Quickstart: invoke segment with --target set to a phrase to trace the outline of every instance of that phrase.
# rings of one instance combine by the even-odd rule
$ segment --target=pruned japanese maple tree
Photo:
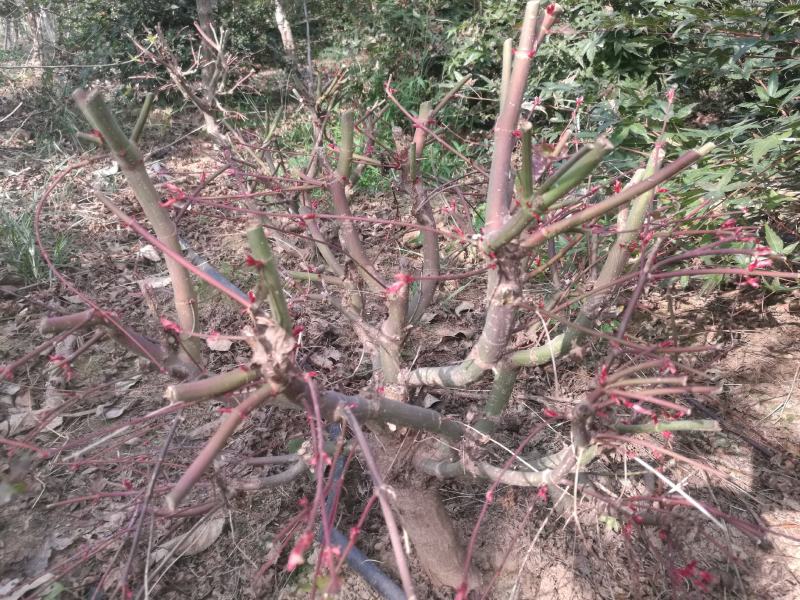
[[[515,50],[507,43],[489,166],[469,158],[449,142],[436,118],[469,80],[466,76],[441,98],[423,102],[415,114],[398,101],[389,82],[385,97],[406,119],[394,133],[394,147],[384,147],[374,128],[387,111],[374,107],[364,112],[339,108],[336,84],[307,104],[316,142],[306,172],[280,173],[237,137],[215,130],[229,154],[246,160],[222,162],[248,183],[247,193],[234,195],[221,207],[247,219],[248,264],[259,281],[249,296],[191,261],[182,248],[172,213],[176,198],[165,200],[146,172],[141,151],[121,128],[99,91],[76,91],[75,101],[127,179],[150,225],[137,222],[106,194],[96,189],[96,197],[123,223],[164,254],[172,283],[176,319],[161,321],[174,343],[168,346],[146,338],[118,316],[96,305],[78,314],[46,318],[41,332],[60,334],[88,328],[105,328],[129,350],[178,379],[164,390],[165,410],[176,411],[235,392],[242,399],[225,415],[193,462],[162,498],[165,514],[196,514],[215,505],[193,492],[248,414],[268,405],[306,413],[310,443],[282,474],[245,480],[226,478],[224,467],[215,472],[229,495],[272,488],[312,471],[317,490],[266,562],[273,565],[288,547],[288,568],[295,568],[311,548],[318,527],[321,551],[316,573],[328,575],[326,589],[335,592],[344,554],[357,542],[358,526],[343,544],[334,526],[341,473],[331,467],[351,451],[361,453],[374,486],[369,506],[381,505],[405,595],[414,597],[414,584],[398,527],[402,525],[424,570],[434,583],[454,588],[461,597],[485,584],[471,562],[481,522],[499,484],[527,487],[567,512],[593,460],[640,433],[717,430],[715,421],[690,419],[682,394],[712,394],[716,388],[691,382],[679,358],[699,348],[630,339],[628,330],[642,294],[652,283],[684,276],[724,274],[755,285],[760,277],[798,277],[769,270],[769,255],[741,227],[716,228],[714,241],[689,244],[679,240],[686,222],[657,210],[661,186],[714,150],[711,144],[668,159],[663,136],[627,183],[596,183],[604,160],[615,148],[602,134],[592,143],[579,143],[569,127],[546,153],[522,110],[532,63],[562,9],[528,2]],[[347,320],[370,365],[370,383],[358,395],[323,386],[296,362],[301,335],[286,293],[301,283],[307,300],[324,304]],[[504,428],[503,415],[516,386],[531,367],[556,366],[567,356],[590,361],[597,374],[594,387],[565,412],[543,409],[539,426],[521,436],[501,465],[487,460],[482,450]],[[453,364],[434,364],[424,352],[408,352],[411,333],[442,300],[441,283],[471,278],[486,286],[481,330],[471,348]],[[250,324],[240,333],[252,349],[250,364],[207,375],[200,339],[208,336],[198,316],[194,279],[202,279],[241,307]],[[442,204],[437,182],[422,170],[428,148],[435,144],[459,157],[485,198],[485,228],[472,234],[448,220],[456,205]],[[484,508],[468,544],[460,538],[430,478],[488,482]],[[485,378],[492,379],[490,395],[473,419],[447,415],[411,402],[418,388],[461,390]],[[353,185],[365,166],[380,166],[392,178],[405,218],[390,219],[365,213]],[[382,249],[366,245],[361,229],[367,224],[420,232],[420,256],[386,268],[377,259]],[[273,253],[269,231],[286,231],[302,229],[295,243],[314,252],[314,268],[291,269]],[[529,456],[522,450],[553,421],[567,421],[570,442],[553,455]],[[449,243],[472,248],[480,259],[478,268],[462,269],[442,255]],[[695,258],[728,254],[753,257],[749,267],[697,267]],[[621,519],[657,524],[662,517],[647,508],[612,503]],[[561,264],[580,255],[584,265],[567,285],[557,275]],[[555,284],[547,296],[531,293],[530,282],[555,272]],[[259,204],[263,197],[283,199],[293,209],[278,213]],[[612,299],[625,307],[612,330],[605,311]],[[190,194],[181,192],[180,202],[203,206],[202,186]],[[588,240],[601,249],[594,264],[587,264],[584,246]],[[591,357],[582,344],[587,338],[605,343]],[[514,335],[523,328],[536,343],[518,346]],[[338,138],[329,143],[333,109],[338,109]],[[326,425],[340,423],[345,435],[330,435]],[[69,170],[59,176],[42,199],[40,208]],[[25,359],[4,369],[9,377]],[[323,200],[311,200],[311,192],[322,192]]]

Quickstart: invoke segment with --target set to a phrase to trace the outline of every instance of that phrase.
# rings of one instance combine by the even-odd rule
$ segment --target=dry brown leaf
[[[225,352],[230,350],[233,344],[233,341],[229,339],[217,336],[212,336],[207,339],[206,343],[209,349],[216,352]]]
[[[28,389],[16,399],[16,405],[17,409],[23,412],[29,412],[33,410],[33,403],[31,391],[32,390]]]
[[[410,231],[403,235],[401,239],[401,243],[404,247],[409,248],[420,248],[422,245],[422,237],[419,231],[413,230],[415,231]]]
[[[119,396],[136,385],[143,377],[140,375],[136,375],[129,378],[116,381],[114,385],[114,390],[115,396]]]
[[[317,367],[324,370],[329,370],[333,368],[335,362],[341,361],[341,352],[334,348],[328,347],[330,348],[325,348],[313,354],[308,359]]]
[[[55,577],[52,573],[47,572],[31,582],[18,587],[15,585],[21,580],[15,579],[0,586],[0,590],[4,591],[8,588],[8,595],[3,596],[3,600],[18,600],[28,593],[52,581]]]
[[[22,433],[31,429],[37,425],[36,417],[32,411],[28,411],[9,415],[8,419],[0,423],[0,435],[7,437],[12,437],[17,434]]]
[[[473,311],[475,307],[474,303],[469,301],[464,301],[458,304],[454,310],[454,313],[459,317],[466,312]]]
[[[137,257],[138,256],[147,260],[151,262],[159,262],[162,258],[160,253],[150,244],[145,244],[147,245],[142,246],[137,253]]]
[[[130,405],[130,403],[125,405],[113,407],[106,410],[102,413],[105,418],[110,419],[115,419],[121,416],[127,409]]]
[[[423,400],[423,406],[426,408],[430,408],[441,401],[441,399],[431,394],[426,394]]]
[[[208,549],[220,536],[224,528],[226,520],[223,514],[209,519],[192,529],[186,534],[180,535],[162,544],[153,552],[151,560],[159,562],[168,557],[176,558],[182,556],[190,556],[198,554]]]
[[[5,395],[12,397],[16,396],[23,387],[18,384],[7,381],[0,381],[0,394]]]
[[[440,345],[446,340],[459,338],[468,340],[473,338],[476,333],[474,329],[468,328],[460,328],[450,323],[433,324],[429,330],[432,339],[436,339],[433,345],[435,347]]]

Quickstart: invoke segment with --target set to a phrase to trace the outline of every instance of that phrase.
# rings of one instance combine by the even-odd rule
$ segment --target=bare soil
[[[789,537],[800,538],[800,319],[797,296],[735,291],[703,297],[689,289],[676,292],[671,312],[662,293],[651,294],[634,333],[643,338],[667,335],[680,340],[720,345],[720,350],[691,364],[694,371],[723,388],[717,403],[702,410],[722,423],[722,433],[675,435],[673,448],[726,474],[725,482],[665,457],[649,456],[650,463],[660,462],[694,497],[744,520],[763,524],[780,534],[756,541],[730,525],[719,527],[695,511],[666,532],[619,522],[590,497],[578,495],[569,511],[557,511],[532,490],[501,487],[481,527],[474,560],[486,583],[499,575],[488,598],[548,599],[698,597],[783,599],[800,597],[800,545]],[[74,362],[74,379],[63,383],[57,420],[38,431],[5,431],[0,435],[42,447],[65,447],[62,453],[48,461],[4,446],[0,468],[0,598],[38,597],[56,591],[50,598],[109,598],[129,556],[136,493],[146,487],[175,415],[141,423],[136,419],[165,404],[160,396],[168,378],[148,370],[108,340],[102,340]],[[283,526],[297,513],[300,498],[314,496],[313,481],[304,478],[284,488],[234,497],[211,516],[184,519],[148,518],[131,573],[131,586],[140,587],[145,562],[153,598],[307,598],[316,558],[293,573],[274,567],[256,585],[252,582]],[[169,291],[161,288],[145,294],[139,282],[164,275],[164,266],[141,256],[142,242],[115,221],[88,192],[88,183],[105,187],[129,213],[139,214],[119,176],[88,173],[61,188],[45,208],[43,229],[71,232],[69,259],[62,269],[76,288],[155,339],[162,335],[157,317],[169,311]],[[36,328],[41,317],[83,308],[80,296],[46,277],[30,285],[0,265],[0,362],[7,364],[43,340]],[[360,348],[343,318],[320,304],[298,303],[292,307],[305,329],[300,360],[305,368],[319,371],[321,384],[355,392],[367,379]],[[508,445],[539,421],[537,413],[544,407],[565,411],[593,384],[592,347],[587,347],[582,363],[573,357],[559,364],[557,390],[551,367],[535,370],[517,387],[506,421],[511,428],[497,437]],[[448,298],[411,337],[421,362],[440,363],[461,357],[478,331],[483,299],[478,286],[445,285],[439,293]],[[19,137],[20,120],[1,123],[0,210],[15,213],[32,205],[56,169],[34,138]],[[304,416],[270,407],[253,415],[229,445],[219,466],[238,478],[266,471],[237,463],[242,457],[292,452],[307,430]],[[241,224],[211,209],[191,210],[181,223],[181,234],[219,269],[246,290],[253,280],[246,267]],[[187,410],[181,417],[156,488],[176,479],[216,425],[227,399]],[[47,407],[47,392],[53,369],[46,357],[28,363],[16,379],[0,387],[0,423],[10,423],[13,416]],[[214,170],[211,146],[192,139],[166,150],[154,175],[184,187]],[[466,541],[481,510],[487,486],[431,480]],[[368,478],[357,463],[347,474],[339,526],[344,531],[356,520],[371,492]],[[208,329],[235,334],[244,322],[235,307],[201,287],[202,318]],[[488,380],[467,390],[429,391],[440,399],[436,409],[468,420],[489,392]],[[358,544],[389,573],[395,572],[380,513],[373,510]],[[617,489],[645,494],[657,484],[618,470],[610,456],[597,460],[598,478]],[[210,538],[208,546],[195,554],[157,559],[160,547],[193,529]],[[401,236],[366,227],[365,236],[379,262],[388,267],[396,258]],[[236,341],[228,351],[209,352],[210,373],[247,361],[248,349]],[[357,575],[346,571],[341,599],[378,598]],[[132,430],[82,454],[77,463],[65,459],[124,421]],[[673,574],[693,561],[713,576],[707,585],[698,586]],[[451,598],[452,591],[431,588],[411,553],[420,598]],[[388,198],[360,197],[365,212],[392,218],[394,209]],[[195,489],[188,505],[223,496],[212,477]],[[533,448],[548,454],[568,440],[558,428]],[[303,257],[279,240],[276,250],[285,263],[302,269]],[[235,183],[223,177],[206,191],[211,194],[235,189]],[[38,582],[26,596],[14,595],[21,585]],[[78,347],[90,337],[84,333],[75,340]],[[503,458],[494,446],[486,454]],[[451,261],[470,259],[454,252]]]

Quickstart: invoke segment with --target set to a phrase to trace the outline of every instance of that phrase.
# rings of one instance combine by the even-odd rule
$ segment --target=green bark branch
[[[290,332],[292,327],[292,322],[288,309],[282,283],[272,251],[264,233],[263,227],[258,223],[247,232],[247,237],[252,255],[260,264],[258,268],[259,274],[259,281],[256,292],[256,297],[259,302],[266,299],[270,307],[272,317],[285,331]]]
[[[130,139],[133,144],[138,144],[140,138],[142,134],[153,105],[155,95],[151,92],[146,95],[141,108],[136,122],[130,136]]]
[[[704,431],[708,432],[721,431],[721,426],[719,422],[714,420],[677,420],[675,421],[660,421],[657,423],[650,422],[637,424],[616,424],[611,428],[618,433],[654,433],[684,431]]]
[[[105,101],[101,91],[77,89],[73,95],[74,100],[88,121],[100,132],[115,158],[152,226],[157,238],[174,253],[182,255],[176,228],[167,211],[160,203],[160,197],[147,173],[142,155],[137,147],[124,133]],[[181,330],[180,337],[182,349],[186,364],[201,364],[202,360],[200,341],[190,335],[196,331],[196,294],[187,269],[169,256],[164,257],[173,288],[175,308]]]
[[[520,208],[509,221],[487,239],[486,247],[488,251],[494,252],[516,239],[524,230],[555,203],[571,191],[593,172],[607,154],[613,150],[613,145],[605,138],[601,138],[573,162],[569,166],[559,177],[550,183],[544,182],[547,187],[545,192],[522,198]]]

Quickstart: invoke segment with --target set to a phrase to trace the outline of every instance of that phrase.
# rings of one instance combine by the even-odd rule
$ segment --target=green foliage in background
[[[553,142],[566,125],[579,97],[584,101],[572,128],[585,141],[603,133],[628,152],[616,152],[607,165],[609,178],[625,177],[657,139],[664,116],[666,90],[676,88],[676,104],[667,129],[668,156],[712,140],[719,146],[712,159],[682,175],[684,183],[700,192],[682,196],[682,210],[691,210],[701,198],[744,211],[750,222],[766,223],[781,236],[797,222],[792,208],[800,184],[798,159],[800,72],[800,5],[786,0],[638,0],[633,2],[582,0],[565,4],[565,12],[535,59],[527,99],[542,101],[529,113],[538,142]],[[422,100],[438,97],[464,74],[471,73],[475,81],[438,118],[460,135],[491,129],[496,115],[502,44],[509,31],[517,36],[521,5],[503,0],[356,0],[347,3],[307,0],[309,41],[323,79],[341,67],[349,71],[344,103],[357,108],[384,96],[384,85],[391,76],[398,100],[414,112]],[[159,23],[188,62],[196,10],[194,0],[123,2],[119,0],[82,0],[71,3],[25,0],[29,5],[48,6],[58,22],[60,61],[98,63],[130,60],[132,48],[125,35],[130,32],[142,38]],[[288,67],[274,23],[274,0],[219,0],[218,19],[231,33],[231,47],[243,60],[243,69]],[[302,0],[282,2],[294,33],[298,64],[305,64],[306,22]],[[118,70],[88,69],[70,73],[77,83],[109,75],[118,80],[152,67],[128,63]],[[265,90],[249,90],[245,103],[258,114],[274,114],[277,108],[264,108],[277,100]],[[447,178],[458,173],[446,152],[425,165],[427,174]],[[300,153],[311,138],[294,126],[278,145],[294,145]],[[405,120],[392,108],[379,135],[388,140],[388,126]],[[473,157],[487,147],[465,147]],[[20,6],[23,0],[5,0],[5,4]],[[284,91],[277,102],[291,95]]]
[[[566,4],[564,14],[536,58],[527,99],[539,98],[542,104],[529,113],[539,142],[553,142],[567,124],[578,97],[584,101],[574,126],[578,137],[589,140],[604,132],[618,145],[635,152],[616,152],[608,164],[610,178],[630,171],[659,136],[666,106],[665,92],[674,86],[677,100],[667,131],[668,156],[711,140],[720,147],[711,160],[683,175],[683,181],[700,192],[682,198],[683,209],[692,210],[700,197],[742,210],[750,221],[772,221],[775,228],[797,225],[791,208],[800,186],[798,95],[800,84],[800,5],[786,1],[728,1],[662,0],[627,2],[580,1]],[[360,20],[343,20],[326,40],[343,55],[364,57],[351,65],[352,91],[367,100],[383,97],[383,85],[391,74],[398,99],[413,111],[421,100],[436,96],[464,74],[473,74],[476,83],[439,120],[457,129],[491,128],[496,113],[502,41],[516,27],[520,6],[501,0],[478,2],[380,2],[354,8],[364,15]]]

